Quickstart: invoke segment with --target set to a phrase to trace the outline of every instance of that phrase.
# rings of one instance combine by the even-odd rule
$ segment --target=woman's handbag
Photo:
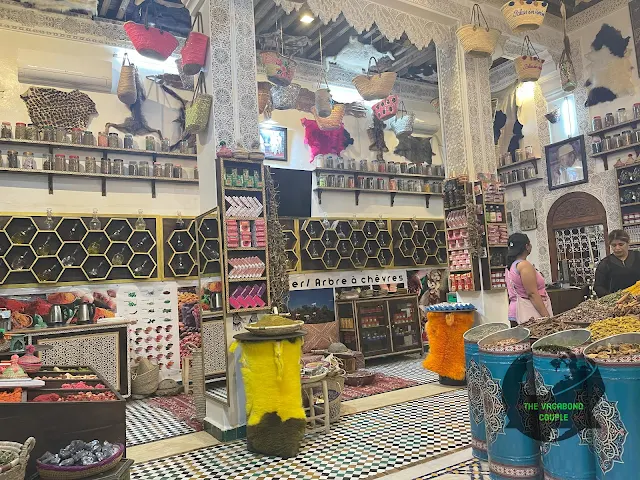
[[[379,120],[384,121],[389,119],[397,114],[398,108],[398,95],[389,95],[389,96],[377,103],[373,105],[372,109],[374,114]]]
[[[135,48],[137,52],[144,56],[157,60],[165,61],[174,51],[178,45],[177,39],[171,34],[154,27],[149,27],[149,9],[152,5],[155,13],[155,7],[152,0],[146,0],[150,3],[145,7],[143,16],[144,24],[127,21],[124,25],[124,29]]]
[[[541,315],[531,301],[527,298],[516,296],[516,319],[518,324],[522,324],[532,318],[541,318]],[[543,302],[550,316],[553,316],[552,307],[550,300],[548,296],[542,298]]]
[[[203,33],[204,29],[202,14],[198,12],[193,22],[191,31],[181,51],[182,63],[182,67],[185,74],[190,75],[195,75],[199,73],[204,66],[207,52],[209,37]],[[196,31],[193,30],[195,27]]]
[[[206,131],[211,111],[213,99],[212,95],[206,93],[206,88],[204,75],[201,71],[199,75],[198,83],[194,92],[194,96],[191,104],[187,107],[185,115],[185,131],[192,134]]]
[[[272,86],[270,90],[271,100],[274,109],[279,110],[284,110],[295,109],[299,93],[301,89],[300,85],[296,83],[292,83],[288,86],[284,87],[276,85]]]
[[[403,101],[400,101],[398,107],[398,111],[395,117],[390,119],[389,126],[394,132],[398,138],[404,136],[411,135],[413,131],[413,127],[415,120],[415,115],[413,112],[409,113],[405,108]]]
[[[124,53],[117,90],[117,95],[121,102],[127,105],[131,105],[135,103],[137,99],[136,77],[137,73],[135,66],[129,60],[127,53]]]
[[[297,63],[294,60],[279,53],[274,51],[265,51],[260,53],[261,62],[262,62],[265,68],[267,79],[274,84],[282,86],[288,86],[294,77]]]
[[[143,0],[142,2],[136,1],[130,1],[126,10],[124,18],[140,24],[144,24],[144,12],[152,3],[154,12],[153,19],[153,23],[155,27],[163,31],[172,33],[186,39],[191,31],[192,18],[188,9],[182,4],[180,0]]]

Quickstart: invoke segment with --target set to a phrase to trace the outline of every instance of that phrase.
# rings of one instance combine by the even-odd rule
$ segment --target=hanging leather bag
[[[185,114],[185,131],[192,134],[199,133],[206,131],[211,111],[213,99],[212,95],[206,93],[206,89],[204,73],[200,72],[192,103],[187,107]]]
[[[136,76],[137,74],[135,66],[129,60],[127,53],[124,53],[117,90],[117,94],[120,101],[127,105],[131,105],[136,102],[137,98]]]
[[[204,29],[202,15],[199,11],[195,17],[191,31],[181,52],[182,62],[182,67],[185,74],[190,75],[195,75],[199,73],[204,66],[205,62],[209,37],[203,33]]]

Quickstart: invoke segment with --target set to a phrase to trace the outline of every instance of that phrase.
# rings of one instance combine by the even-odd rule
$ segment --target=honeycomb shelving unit
[[[53,217],[53,225],[49,225],[45,215],[0,215],[0,285],[8,287],[61,283],[82,283],[100,281],[120,281],[159,278],[157,266],[159,251],[156,241],[158,230],[156,217],[145,217],[145,230],[135,230],[136,216],[124,217],[114,217],[100,216],[101,228],[97,230],[90,230],[91,216],[77,215]]]
[[[396,266],[413,266],[417,267],[428,266],[439,266],[447,264],[446,238],[444,220],[426,220],[413,219],[409,220],[392,220],[394,255]]]
[[[163,262],[164,278],[196,278],[197,270],[198,255],[196,241],[196,228],[195,219],[191,218],[171,217],[163,217],[162,222],[163,240],[164,244],[163,253]]]
[[[285,236],[285,249],[287,256],[287,272],[293,273],[300,270],[300,240],[297,225],[297,220],[295,219],[280,218],[280,223],[283,229],[283,232]]]

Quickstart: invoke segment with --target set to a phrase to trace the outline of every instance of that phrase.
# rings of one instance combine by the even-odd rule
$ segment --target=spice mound
[[[486,348],[494,348],[508,346],[518,344],[521,340],[514,338],[508,338],[506,339],[501,340],[494,342],[488,343],[483,346]]]
[[[543,346],[536,347],[534,351],[537,352],[543,352],[553,354],[560,354],[569,352],[575,350],[571,347],[562,346],[554,345],[541,345]]]
[[[597,341],[613,335],[628,333],[640,332],[640,319],[636,316],[611,317],[594,323],[587,328],[591,333],[593,341]]]
[[[285,326],[296,325],[297,322],[287,318],[277,315],[266,315],[257,322],[253,323],[252,326],[257,327],[264,327]]]
[[[569,329],[575,328],[575,326],[564,324],[560,319],[556,318],[540,317],[542,318],[532,319],[519,325],[530,330],[530,338],[542,338],[548,335]]]
[[[615,345],[608,344],[606,345],[602,345],[587,355],[589,358],[602,359],[610,359],[618,357],[636,355],[640,354],[640,344],[624,343],[623,344]]]

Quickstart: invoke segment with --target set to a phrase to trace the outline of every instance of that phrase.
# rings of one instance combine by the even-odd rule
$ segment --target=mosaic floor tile
[[[449,467],[441,469],[426,475],[419,477],[413,480],[426,480],[451,478],[450,476],[457,475],[460,479],[471,480],[490,480],[490,476],[488,464],[475,459],[471,459]]]
[[[126,407],[126,434],[127,446],[133,446],[191,433],[195,432],[196,430],[184,422],[179,420],[169,412],[163,409],[150,405],[144,400],[128,400]]]
[[[433,383],[439,381],[439,376],[436,374],[423,368],[422,363],[424,356],[420,354],[411,354],[397,357],[393,357],[385,359],[379,359],[371,360],[366,362],[366,369],[389,376],[398,377],[417,382],[419,384]]]
[[[250,479],[342,480],[373,478],[387,474],[397,469],[426,461],[430,458],[449,453],[469,446],[468,411],[466,390],[458,390],[439,395],[347,416],[334,426],[329,434],[306,436],[300,455],[293,459],[285,459],[266,457],[248,452],[244,441],[213,446],[184,454],[132,466],[131,480],[181,480],[200,479],[223,480]]]
[[[210,381],[206,383],[206,388],[207,392],[223,403],[227,403],[227,391],[226,380],[222,379],[224,380],[218,381]]]

